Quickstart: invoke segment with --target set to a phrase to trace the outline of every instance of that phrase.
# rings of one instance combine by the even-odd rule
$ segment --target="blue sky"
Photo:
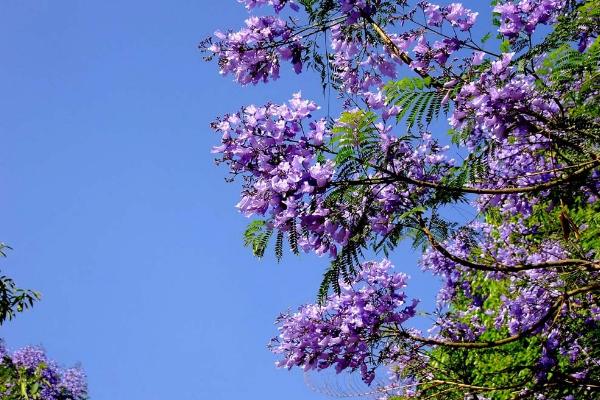
[[[205,64],[195,46],[215,29],[240,26],[247,12],[235,1],[145,1],[5,0],[0,3],[0,173],[2,221],[0,239],[15,248],[0,265],[1,271],[15,278],[20,286],[40,290],[44,300],[0,329],[10,349],[29,344],[42,345],[51,357],[68,366],[80,362],[89,376],[90,394],[94,400],[213,399],[314,399],[323,398],[306,387],[301,373],[277,370],[265,343],[277,333],[272,321],[280,311],[314,300],[326,259],[288,256],[280,266],[270,257],[258,262],[242,247],[241,234],[247,221],[233,209],[238,197],[238,186],[224,183],[225,169],[215,167],[209,149],[219,140],[207,126],[217,115],[239,109],[243,104],[285,100],[298,89],[318,102],[323,102],[317,75],[296,77],[286,68],[285,78],[272,85],[242,88],[219,76],[215,64]],[[398,268],[412,272],[411,296],[430,295],[436,283],[414,269],[414,255],[406,253],[393,257]]]

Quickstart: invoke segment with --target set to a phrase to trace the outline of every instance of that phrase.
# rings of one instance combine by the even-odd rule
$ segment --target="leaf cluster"
[[[409,132],[416,124],[419,129],[423,130],[435,119],[439,117],[442,110],[446,115],[450,109],[450,101],[444,103],[445,96],[449,97],[459,89],[445,90],[436,89],[432,84],[432,80],[429,76],[424,78],[418,77],[405,78],[387,83],[384,88],[388,102],[401,110],[396,116],[396,123],[405,122]]]
[[[34,291],[21,289],[17,287],[13,279],[4,275],[0,275],[0,325],[9,320],[13,319],[16,315],[18,313],[33,306],[34,302],[40,299],[40,294]],[[5,257],[6,255],[6,250],[10,249],[10,247],[0,242],[0,256]]]

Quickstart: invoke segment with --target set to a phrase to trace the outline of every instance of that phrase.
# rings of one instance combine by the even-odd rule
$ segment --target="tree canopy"
[[[328,259],[316,302],[278,317],[279,335],[270,343],[281,367],[355,372],[368,384],[373,384],[376,375],[392,377],[373,389],[386,398],[459,399],[590,399],[600,395],[600,223],[599,31],[600,4],[599,0],[494,0],[491,5],[492,21],[480,21],[479,14],[459,3],[439,5],[423,1],[391,0],[240,0],[251,13],[242,29],[217,33],[200,44],[208,60],[217,59],[219,72],[243,85],[268,83],[290,70],[298,74],[316,70],[324,89],[333,91],[343,112],[334,118],[322,112],[317,104],[297,93],[285,104],[250,105],[215,120],[210,127],[221,136],[221,143],[212,150],[242,187],[239,211],[252,219],[243,241],[260,258],[270,246],[281,260],[287,242],[292,253],[315,253]],[[410,281],[386,259],[405,239],[421,250],[420,267],[443,281],[434,310],[424,310],[404,293]],[[432,317],[432,328],[422,332],[410,324],[423,311]],[[456,204],[469,205],[471,218],[457,218],[451,211]],[[478,38],[479,26],[492,26],[492,31]],[[447,129],[438,128],[447,118]]]

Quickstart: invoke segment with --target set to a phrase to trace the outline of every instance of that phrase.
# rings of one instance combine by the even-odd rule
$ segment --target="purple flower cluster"
[[[394,176],[400,170],[405,178],[434,182],[439,182],[454,165],[454,159],[447,157],[448,146],[440,146],[430,133],[424,132],[420,135],[420,140],[413,143],[398,138],[382,129],[381,138],[381,146],[388,155],[389,160],[378,173],[373,174],[373,178]],[[377,234],[386,235],[394,228],[397,216],[408,211],[412,208],[429,200],[433,194],[432,190],[408,183],[397,182],[373,185],[371,192],[375,200],[369,215],[369,220],[372,231]]]
[[[523,32],[530,36],[533,33],[538,25],[551,23],[565,6],[566,0],[526,0],[514,1],[510,0],[500,2],[494,7],[493,11],[499,14],[501,24],[499,28],[499,32],[506,37],[513,39],[517,37]]]
[[[242,84],[265,82],[279,78],[280,60],[289,60],[298,74],[302,71],[305,47],[303,35],[295,35],[293,26],[277,16],[252,17],[246,20],[246,27],[238,31],[225,34],[220,32],[215,32],[216,42],[207,49],[219,59],[220,72],[224,75],[233,74],[236,81]],[[346,16],[344,20],[330,26],[331,36],[331,70],[341,88],[352,93],[368,92],[372,87],[381,88],[384,78],[395,78],[398,65],[403,63],[387,45],[382,50],[379,44],[360,36],[347,34],[348,28],[354,25],[360,27],[360,17],[374,13],[373,7],[363,0],[339,0],[338,5],[340,11]],[[414,50],[418,58],[410,67],[426,71],[432,59],[444,67],[451,54],[463,48],[464,39],[448,38],[430,43],[426,42],[424,29],[418,28],[400,34],[390,34],[389,38],[400,51],[407,51],[409,46],[416,38],[421,38],[419,44]],[[477,14],[458,3],[453,3],[445,7],[424,3],[419,3],[428,16],[427,21],[433,28],[441,25],[444,21],[462,31],[468,31],[475,22]],[[297,11],[296,3],[280,0],[239,0],[249,9],[268,4],[278,13],[288,4]]]
[[[478,222],[472,223],[470,228],[480,234],[477,238],[470,238],[463,232],[440,244],[450,253],[460,259],[491,266],[496,266],[508,272],[489,271],[485,273],[485,279],[498,282],[505,282],[506,290],[500,299],[500,306],[493,310],[486,308],[485,303],[487,294],[480,291],[472,282],[477,272],[455,260],[450,259],[433,248],[429,248],[423,255],[420,262],[423,268],[441,277],[443,284],[438,294],[438,304],[439,308],[449,304],[458,297],[469,299],[471,303],[464,310],[441,314],[436,322],[438,337],[449,338],[455,341],[474,341],[489,328],[515,335],[525,332],[537,327],[537,331],[546,331],[552,324],[552,319],[540,325],[546,315],[556,304],[567,288],[567,284],[556,270],[540,269],[531,269],[510,273],[510,268],[525,265],[534,265],[561,260],[568,257],[568,253],[557,240],[546,239],[540,243],[534,234],[537,227],[525,225],[528,220],[522,219],[495,225]],[[581,320],[588,324],[596,323],[589,313],[590,307],[583,307],[564,315],[572,320]],[[492,323],[487,325],[481,323],[482,315],[493,316]],[[587,280],[600,278],[597,271],[578,283],[585,285]],[[470,256],[475,253],[479,255],[475,260]],[[572,300],[578,304],[582,300]]]
[[[255,9],[253,8],[267,5],[272,6],[276,13],[280,12],[284,9],[287,4],[295,11],[299,10],[298,5],[292,0],[238,0],[238,2],[244,4],[247,9],[250,10]]]
[[[233,175],[242,174],[246,177],[242,198],[237,206],[245,216],[260,215],[271,215],[273,226],[284,231],[292,229],[292,220],[300,219],[301,227],[306,229],[311,235],[300,237],[298,245],[306,251],[311,249],[320,254],[337,251],[336,244],[345,245],[350,232],[333,219],[333,211],[323,205],[327,186],[332,181],[335,171],[334,164],[331,160],[317,161],[316,151],[329,133],[323,120],[308,122],[312,112],[318,108],[315,103],[301,98],[299,92],[285,105],[267,105],[262,107],[248,106],[242,112],[226,116],[213,123],[213,128],[222,134],[222,145],[214,148],[213,152],[223,154],[219,160],[228,164]],[[309,128],[305,131],[302,125],[305,121]],[[344,210],[338,209],[335,214],[340,214]]]
[[[375,377],[373,369],[377,364],[377,349],[373,344],[382,338],[382,331],[386,326],[402,324],[415,315],[417,301],[413,300],[410,306],[406,304],[407,298],[403,291],[408,278],[405,274],[392,272],[393,265],[387,260],[379,262],[368,262],[363,265],[360,272],[354,279],[351,285],[340,282],[342,286],[341,294],[329,296],[323,305],[314,304],[304,305],[295,314],[282,314],[278,320],[280,335],[272,340],[271,346],[273,353],[282,355],[283,359],[276,366],[288,368],[301,367],[306,371],[313,369],[323,369],[333,366],[338,373],[346,369],[359,370],[364,381],[369,384]]]
[[[34,397],[43,400],[59,400],[63,399],[82,400],[87,399],[87,388],[86,377],[83,371],[79,368],[61,368],[53,361],[48,359],[45,353],[41,348],[35,347],[25,347],[15,351],[11,355],[0,341],[0,370],[4,368],[16,368],[23,371],[27,376],[32,377],[39,374],[39,397]],[[20,391],[21,389],[16,382],[6,385],[10,393],[3,393],[7,395],[12,393],[12,387]]]
[[[420,259],[421,269],[430,271],[443,278],[443,285],[437,295],[437,300],[438,306],[446,305],[456,296],[457,292],[461,287],[464,270],[460,264],[446,257],[436,250],[430,247],[423,254]],[[452,254],[466,260],[472,251],[472,247],[466,237],[462,234],[458,234],[451,239],[445,241],[441,244]]]
[[[341,88],[351,93],[366,94],[373,88],[380,89],[386,79],[396,79],[398,66],[404,63],[388,45],[381,49],[377,43],[372,43],[359,36],[347,34],[345,29],[348,25],[356,22],[361,15],[370,13],[364,1],[346,1],[341,3],[341,11],[349,15],[344,24],[336,25],[331,28],[332,65],[334,73],[341,84]],[[429,43],[426,37],[426,31],[422,28],[405,31],[401,34],[390,33],[388,37],[398,51],[407,52],[412,44],[417,41],[416,46],[412,49],[417,57],[409,67],[423,71],[427,71],[432,60],[444,67],[452,54],[463,48],[463,40],[456,38],[447,38]],[[475,22],[477,15],[456,2],[446,7],[423,3],[419,3],[428,16],[427,23],[433,27],[439,26],[445,21],[462,31],[468,31]]]
[[[536,115],[551,118],[558,110],[558,105],[550,99],[542,97],[535,87],[535,81],[533,77],[520,74],[513,75],[515,69],[509,65],[515,53],[504,53],[502,58],[492,63],[490,69],[480,75],[477,81],[467,83],[462,87],[455,100],[456,108],[449,121],[451,126],[455,129],[461,129],[474,121],[475,125],[466,144],[471,149],[475,148],[481,141],[499,141],[507,137],[508,132],[526,135],[530,135],[531,125],[527,123],[533,119],[530,115]],[[518,130],[511,129],[516,120],[519,121],[519,115],[523,118]]]
[[[438,27],[441,26],[444,20],[450,23],[452,26],[457,27],[462,31],[468,31],[475,24],[478,14],[466,8],[460,3],[453,3],[445,7],[440,7],[439,5],[431,4],[423,5],[425,13],[427,17],[427,22],[429,25]]]
[[[478,13],[465,8],[461,3],[453,3],[445,7],[427,2],[422,2],[418,4],[425,16],[425,21],[420,24],[420,29],[412,31],[412,39],[416,40],[416,46],[411,50],[414,52],[415,58],[411,64],[411,68],[424,72],[428,72],[432,67],[432,62],[443,68],[449,68],[448,62],[456,60],[450,57],[461,50],[465,49],[465,44],[468,40],[468,36],[464,34],[460,37],[458,34],[453,37],[444,34],[439,40],[430,40],[431,34],[430,30],[434,31],[442,27],[445,23],[449,24],[452,29],[458,28],[458,31],[464,32],[468,32],[475,23]]]
[[[372,88],[381,88],[385,78],[395,78],[399,60],[395,60],[389,51],[382,51],[359,38],[346,35],[339,24],[331,28],[331,42],[332,56],[331,63],[334,75],[341,84],[341,88],[351,93],[366,93]],[[405,49],[412,41],[409,36],[403,38],[393,37],[394,42]],[[359,54],[365,54],[364,58],[359,58]]]
[[[264,16],[260,17],[252,16],[245,20],[246,27],[236,32],[223,33],[219,31],[214,33],[218,40],[207,49],[219,58],[220,73],[224,75],[233,74],[236,81],[243,85],[251,83],[256,84],[260,82],[266,82],[270,79],[276,80],[279,76],[280,59],[291,61],[296,72],[300,73],[302,69],[302,45],[299,37],[295,36],[292,28],[284,20],[274,16]]]
[[[394,216],[414,207],[416,201],[424,202],[433,191],[420,189],[408,184],[375,183],[370,190],[373,198],[368,207],[365,201],[353,205],[339,204],[334,208],[324,205],[330,190],[336,179],[335,163],[330,159],[316,158],[317,151],[331,151],[326,145],[335,134],[327,128],[324,120],[310,121],[311,113],[318,109],[315,103],[302,99],[298,93],[288,104],[259,107],[251,106],[236,114],[227,115],[213,123],[213,129],[222,134],[222,144],[212,150],[222,156],[216,161],[227,163],[232,174],[244,176],[244,190],[237,206],[245,216],[267,216],[272,227],[288,232],[297,226],[308,235],[299,236],[298,245],[305,251],[315,251],[318,255],[329,253],[332,257],[337,255],[338,247],[346,244],[353,225],[362,215],[368,222],[372,233],[386,235],[394,227]],[[421,134],[421,141],[414,143],[398,139],[382,124],[376,125],[381,141],[381,150],[387,153],[389,162],[382,166],[381,171],[370,171],[364,179],[385,179],[399,170],[408,178],[437,182],[453,165],[454,161],[446,156],[447,146],[442,146],[428,133]],[[333,128],[351,130],[357,128],[351,123],[338,121]]]
[[[358,21],[365,14],[369,15],[373,12],[373,7],[368,5],[366,0],[338,0],[339,6],[340,11],[347,16],[345,23],[348,24],[352,24]]]
[[[495,62],[474,81],[463,85],[455,100],[455,109],[449,120],[451,127],[460,130],[468,129],[469,134],[464,142],[468,150],[474,152],[483,147],[493,145],[488,157],[488,179],[481,183],[480,187],[491,189],[509,186],[525,187],[543,183],[557,178],[557,174],[551,171],[565,167],[562,163],[550,157],[550,151],[553,141],[541,132],[552,130],[547,125],[560,117],[560,106],[552,95],[540,93],[533,76],[516,73],[515,68],[510,65],[514,53],[507,53]],[[477,201],[479,210],[484,210],[491,207],[497,207],[507,215],[520,214],[527,217],[540,197],[520,193],[516,194],[488,195],[480,196]],[[598,184],[593,184],[594,179],[590,179],[592,191],[582,188],[592,201]],[[562,133],[557,131],[556,135],[560,137]]]

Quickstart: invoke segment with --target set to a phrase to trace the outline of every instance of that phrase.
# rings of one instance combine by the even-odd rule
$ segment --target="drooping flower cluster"
[[[331,29],[331,48],[333,52],[331,60],[333,72],[340,82],[341,88],[353,93],[367,94],[372,88],[381,89],[385,79],[396,78],[398,67],[406,63],[406,59],[399,58],[399,52],[413,51],[416,58],[410,65],[411,68],[424,72],[429,71],[431,60],[445,67],[450,56],[464,47],[465,38],[445,38],[429,43],[426,33],[427,23],[430,27],[439,27],[444,22],[463,31],[468,31],[474,24],[478,14],[457,3],[444,7],[423,2],[419,4],[428,17],[426,21],[420,22],[412,29],[408,29],[400,34],[391,33],[387,34],[386,43],[383,48],[377,43],[372,42],[358,35],[350,35],[346,32],[349,25],[359,22],[360,17],[375,12],[364,2],[342,2],[341,11],[347,13],[348,17],[343,24],[334,25]],[[416,41],[416,45],[411,49],[412,44]]]
[[[478,13],[466,8],[461,3],[453,3],[447,6],[442,6],[425,2],[418,3],[425,16],[425,21],[419,22],[412,17],[413,22],[417,23],[419,29],[413,30],[416,44],[412,49],[415,58],[410,65],[413,69],[426,73],[430,71],[434,65],[443,68],[450,68],[461,50],[466,49],[469,39],[468,33],[476,21]],[[451,30],[457,29],[462,33],[454,36],[442,35],[436,40],[431,40],[430,30],[443,29],[444,24],[450,25]]]
[[[256,84],[260,82],[266,82],[271,79],[275,80],[279,78],[280,60],[289,60],[293,65],[295,72],[300,73],[302,69],[302,45],[299,38],[294,36],[293,29],[283,19],[273,16],[264,16],[260,17],[252,16],[245,20],[246,27],[236,32],[223,33],[219,31],[214,34],[218,40],[208,47],[208,51],[219,59],[220,73],[224,75],[232,74],[237,82],[243,85],[251,83]]]
[[[415,315],[417,300],[407,305],[407,297],[402,290],[406,287],[407,275],[400,273],[393,273],[393,265],[387,260],[380,262],[366,262],[359,273],[350,284],[341,283],[342,287],[341,294],[328,297],[323,305],[311,304],[303,306],[295,313],[282,315],[278,320],[280,335],[271,342],[272,351],[284,357],[277,365],[284,368],[301,367],[306,371],[313,369],[324,369],[333,366],[338,373],[346,369],[359,370],[364,381],[369,384],[374,378],[373,368],[377,365],[377,348],[373,347],[374,340],[380,339],[386,326],[402,324]]]
[[[33,398],[44,400],[82,400],[87,399],[87,386],[85,374],[80,368],[61,368],[52,360],[48,359],[44,351],[37,347],[25,347],[11,353],[5,348],[4,343],[0,342],[0,370],[4,379],[0,383],[0,397],[8,397],[21,395],[24,390],[30,391],[32,386],[35,393],[27,393]]]
[[[228,163],[232,174],[243,174],[247,177],[242,198],[237,206],[246,216],[259,215],[271,216],[273,227],[286,231],[293,228],[292,222],[299,218],[301,226],[311,233],[310,237],[302,236],[298,244],[306,251],[313,249],[319,254],[336,251],[336,244],[346,244],[349,232],[329,216],[334,212],[323,204],[325,189],[332,180],[335,172],[332,160],[317,161],[317,150],[328,133],[324,120],[309,122],[312,112],[318,108],[315,103],[301,98],[299,92],[286,105],[247,106],[242,112],[224,117],[213,124],[214,129],[222,133],[222,145],[214,148],[213,152],[223,154],[219,161]],[[304,132],[303,121],[310,128]],[[337,209],[336,214],[342,213],[344,209]]]

